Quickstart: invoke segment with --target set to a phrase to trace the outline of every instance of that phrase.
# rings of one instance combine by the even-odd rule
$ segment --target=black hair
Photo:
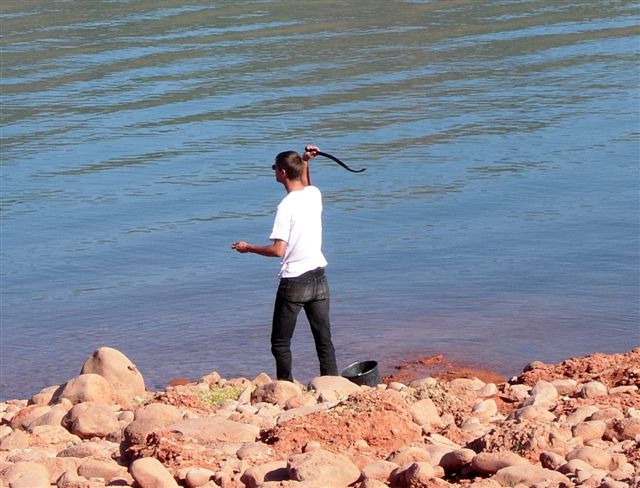
[[[297,180],[301,178],[304,164],[300,155],[295,151],[285,151],[278,154],[275,159],[275,165],[285,170],[287,177],[291,180]]]

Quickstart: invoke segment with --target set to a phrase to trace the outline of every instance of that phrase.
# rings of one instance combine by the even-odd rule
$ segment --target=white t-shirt
[[[281,264],[280,277],[295,277],[314,269],[327,266],[327,262],[321,250],[322,240],[322,198],[319,189],[313,186],[308,186],[303,189],[288,193],[278,206],[273,228],[270,239],[284,240],[287,244]]]

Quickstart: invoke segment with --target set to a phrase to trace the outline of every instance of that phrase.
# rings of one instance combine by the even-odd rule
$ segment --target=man
[[[308,145],[302,157],[295,150],[277,154],[273,167],[277,181],[285,187],[287,194],[278,206],[271,236],[272,244],[256,246],[243,241],[234,242],[231,247],[241,253],[253,253],[265,256],[281,257],[280,281],[274,307],[271,338],[271,350],[276,362],[277,380],[293,381],[292,366],[291,341],[299,312],[303,308],[310,324],[314,339],[319,362],[321,375],[338,375],[335,352],[331,338],[329,314],[329,288],[324,269],[328,263],[321,251],[322,237],[322,202],[320,190],[310,184],[309,162],[320,148]]]

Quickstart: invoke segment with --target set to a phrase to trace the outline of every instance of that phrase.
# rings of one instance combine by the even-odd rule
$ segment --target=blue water
[[[119,348],[137,364],[151,390],[176,377],[196,378],[215,370],[227,377],[274,373],[268,346],[278,260],[232,252],[228,245],[238,239],[267,244],[275,208],[285,193],[270,170],[275,153],[313,143],[367,172],[355,175],[320,157],[312,162],[312,180],[324,193],[325,252],[332,295],[333,330],[340,367],[356,360],[377,359],[384,374],[404,360],[436,353],[511,376],[532,360],[554,361],[595,351],[618,352],[640,345],[640,121],[638,4],[622,1],[480,1],[454,2],[406,1],[336,2],[250,1],[237,4],[197,1],[7,1],[0,6],[2,138],[1,235],[0,398],[24,397],[73,377],[93,350],[103,345]],[[317,373],[317,362],[305,318],[301,318],[294,340],[294,375],[304,382]]]

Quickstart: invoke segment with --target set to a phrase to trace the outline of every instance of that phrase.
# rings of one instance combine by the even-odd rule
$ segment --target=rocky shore
[[[198,488],[271,488],[496,487],[558,487],[615,488],[640,487],[640,349],[613,355],[598,354],[569,359],[559,364],[530,363],[519,376],[500,383],[472,377],[395,377],[376,387],[358,386],[341,377],[317,377],[307,385],[275,381],[263,373],[253,379],[223,379],[214,371],[195,382],[179,381],[158,392],[147,392],[143,377],[129,359],[114,349],[100,348],[88,358],[77,377],[34,394],[29,400],[11,400],[0,403],[0,486],[16,488],[90,488],[106,486],[149,488],[179,487]]]

